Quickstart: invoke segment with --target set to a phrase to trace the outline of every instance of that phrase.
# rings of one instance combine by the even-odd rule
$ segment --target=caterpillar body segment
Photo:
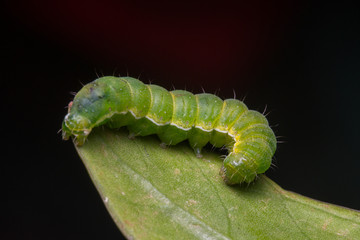
[[[69,111],[62,124],[63,139],[67,139],[73,135],[76,145],[82,145],[93,128],[102,125],[106,125],[113,128],[127,127],[131,135],[147,136],[153,134],[157,134],[162,142],[168,145],[175,145],[187,139],[195,152],[199,156],[203,147],[209,142],[216,147],[224,146],[229,150],[229,155],[225,159],[220,173],[227,184],[238,184],[244,182],[250,183],[256,178],[257,174],[263,173],[270,167],[272,158],[276,149],[276,138],[265,117],[258,112],[247,109],[244,103],[235,99],[229,99],[223,100],[214,95],[205,93],[195,95],[187,91],[181,90],[168,91],[158,85],[147,85],[136,79],[129,77],[102,77],[86,85],[78,92],[73,101],[69,106]]]

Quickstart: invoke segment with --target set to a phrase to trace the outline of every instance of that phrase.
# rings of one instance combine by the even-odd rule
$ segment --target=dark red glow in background
[[[235,77],[243,85],[251,75],[259,69],[258,65],[267,60],[271,54],[281,46],[282,40],[281,36],[288,22],[294,15],[294,7],[285,1],[276,3],[272,2],[232,3],[227,4],[199,2],[195,3],[169,2],[163,1],[155,3],[151,1],[48,1],[28,1],[21,4],[12,5],[13,15],[20,21],[28,25],[31,29],[38,31],[61,44],[73,49],[95,62],[109,63],[114,64],[130,63],[141,67],[144,72],[168,72],[175,73],[176,77],[186,83],[196,81],[202,86],[219,87],[218,81],[234,81]]]

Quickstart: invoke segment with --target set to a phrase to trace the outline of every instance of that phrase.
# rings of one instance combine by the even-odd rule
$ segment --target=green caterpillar
[[[168,91],[158,85],[147,85],[136,79],[129,77],[102,77],[84,86],[76,95],[73,101],[69,105],[69,111],[64,120],[62,126],[63,139],[67,140],[70,136],[74,136],[74,140],[77,145],[82,145],[93,128],[102,125],[106,125],[111,128],[127,127],[132,136],[145,136],[153,134],[157,134],[162,142],[167,145],[175,145],[187,139],[197,156],[201,156],[201,149],[209,142],[216,147],[226,146],[229,152],[223,163],[220,173],[227,184],[237,184],[245,182],[250,183],[256,178],[257,174],[263,173],[270,167],[272,158],[276,149],[276,138],[265,117],[257,111],[248,110],[244,103],[235,99],[222,100],[213,94],[204,93],[195,95],[187,91],[181,90]]]

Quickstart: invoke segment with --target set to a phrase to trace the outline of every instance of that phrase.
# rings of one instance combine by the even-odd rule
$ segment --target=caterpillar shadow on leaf
[[[69,103],[68,112],[64,119],[62,126],[63,139],[73,138],[76,145],[82,145],[94,127],[105,125],[114,129],[126,126],[129,131],[130,136],[144,136],[156,134],[164,145],[175,145],[183,141],[187,140],[197,156],[201,156],[201,151],[208,142],[217,148],[225,147],[229,154],[225,157],[220,173],[225,182],[230,185],[234,184],[247,183],[254,181],[257,175],[265,172],[270,167],[276,148],[277,140],[264,115],[254,110],[249,110],[243,102],[235,99],[229,99],[223,100],[215,95],[207,93],[194,94],[184,90],[177,90],[169,91],[157,85],[143,83],[135,78],[127,77],[100,77],[92,82],[85,85],[75,96],[74,100]]]

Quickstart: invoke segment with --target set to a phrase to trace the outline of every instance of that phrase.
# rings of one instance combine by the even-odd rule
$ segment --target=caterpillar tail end
[[[238,153],[230,153],[225,159],[222,167],[220,171],[220,174],[224,181],[227,185],[233,185],[237,184],[248,183],[248,184],[254,181],[257,176],[256,167],[257,166],[252,166],[249,161],[240,154]]]

